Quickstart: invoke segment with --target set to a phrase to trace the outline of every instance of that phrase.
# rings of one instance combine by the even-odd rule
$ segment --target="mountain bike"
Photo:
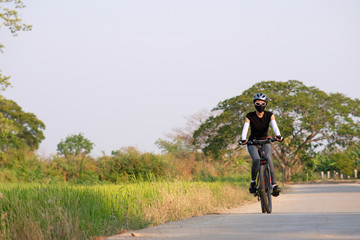
[[[271,142],[278,141],[277,139],[268,138],[265,140],[251,140],[246,144],[251,145],[260,145],[259,151],[260,161],[260,166],[258,174],[258,176],[256,184],[256,191],[255,196],[259,197],[258,198],[258,201],[261,201],[261,205],[262,213],[271,213],[272,211],[272,201],[271,197],[272,193],[272,188],[271,173],[270,166],[268,160],[265,155],[264,145]]]

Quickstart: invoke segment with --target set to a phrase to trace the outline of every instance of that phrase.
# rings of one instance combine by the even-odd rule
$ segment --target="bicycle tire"
[[[266,211],[262,198],[261,199],[261,205],[262,213],[266,213]]]
[[[261,165],[260,167],[259,174],[259,179],[260,183],[259,192],[261,202],[262,212],[264,212],[262,213],[269,212],[269,210],[268,195],[266,189],[266,182],[265,175],[267,171],[266,172],[266,167],[265,165]]]
[[[268,166],[266,165],[264,165],[265,171],[264,171],[265,189],[268,206],[266,210],[266,211],[268,214],[272,212],[272,197],[271,193],[272,191],[272,187],[270,181],[270,170]]]
[[[263,201],[261,200],[260,193],[260,180],[258,175],[258,179],[256,185],[256,195],[254,196],[258,196],[260,198],[262,213],[265,213],[266,211],[264,207]]]

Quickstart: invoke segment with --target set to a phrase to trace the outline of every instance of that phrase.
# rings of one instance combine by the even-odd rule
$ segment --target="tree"
[[[203,109],[198,112],[189,116],[185,117],[186,121],[185,126],[183,127],[173,129],[172,133],[167,134],[167,136],[175,142],[181,141],[185,146],[186,148],[194,150],[193,141],[194,141],[193,136],[194,132],[202,125],[211,114],[208,110]]]
[[[333,160],[335,159],[329,156],[332,154],[326,151],[323,151],[323,153],[319,153],[315,155],[314,159],[308,163],[313,165],[313,168],[310,170],[318,171],[322,171],[324,172],[336,170],[335,169],[336,162]]]
[[[57,150],[59,154],[65,156],[65,157],[72,156],[86,155],[90,153],[94,147],[94,143],[93,143],[88,139],[84,137],[82,133],[78,133],[80,134],[75,134],[67,136],[65,140],[61,140],[61,141],[57,146]]]
[[[184,140],[178,139],[172,139],[171,141],[167,140],[164,140],[159,138],[155,143],[163,153],[168,153],[173,154],[178,157],[180,157],[185,156],[185,155],[194,151],[193,147],[188,147],[190,146],[183,141]]]
[[[30,113],[24,112],[21,107],[17,105],[14,101],[5,99],[4,97],[0,96],[0,147],[3,152],[9,149],[20,149],[29,148],[30,150],[34,150],[38,148],[40,143],[44,138],[43,130],[45,130],[45,126],[43,122],[37,118],[34,114]]]
[[[64,156],[70,161],[75,160],[75,163],[79,165],[78,166],[79,178],[82,179],[83,177],[83,168],[84,162],[86,155],[90,153],[94,147],[94,143],[93,143],[88,139],[84,137],[82,133],[78,133],[80,134],[75,134],[67,136],[65,140],[61,140],[61,141],[57,146],[57,150],[59,154]]]
[[[347,155],[352,162],[353,160],[354,165],[356,169],[359,169],[360,161],[360,146],[352,146],[352,149],[348,149],[346,152]]]
[[[170,153],[180,157],[192,152],[197,151],[193,144],[194,139],[193,138],[194,131],[199,128],[200,125],[205,122],[206,119],[210,116],[210,112],[204,109],[194,114],[184,118],[186,119],[185,127],[182,127],[173,129],[171,133],[165,135],[171,140],[158,139],[155,143],[163,153]]]
[[[330,158],[334,160],[332,161],[335,162],[335,170],[339,172],[343,173],[347,175],[352,175],[355,165],[353,161],[349,158],[345,152],[335,152],[330,155]]]
[[[302,159],[318,148],[319,146],[324,145],[330,149],[343,148],[351,144],[359,142],[360,130],[360,100],[349,98],[340,93],[332,93],[328,94],[314,87],[305,86],[302,82],[294,80],[290,80],[286,82],[266,81],[257,83],[240,95],[220,102],[213,110],[218,112],[217,115],[209,117],[194,133],[194,144],[206,154],[210,154],[218,159],[227,154],[231,154],[236,148],[243,126],[246,113],[254,110],[252,99],[254,94],[258,92],[264,92],[271,100],[267,108],[268,111],[272,111],[276,116],[279,127],[284,138],[284,142],[279,144],[273,144],[274,157],[285,171],[286,180],[295,172],[301,169],[302,165]]]
[[[19,31],[27,31],[31,30],[32,26],[23,23],[21,18],[19,16],[19,12],[15,9],[20,9],[25,7],[24,3],[20,0],[1,0],[0,3],[0,28],[2,27],[6,27],[9,29],[13,36],[16,36]],[[2,75],[0,69],[0,90],[5,90],[10,84],[11,83],[7,80],[11,77]],[[0,52],[3,52],[4,44],[3,46],[0,42]]]

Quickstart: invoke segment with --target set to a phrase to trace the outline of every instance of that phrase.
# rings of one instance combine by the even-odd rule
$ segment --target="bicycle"
[[[268,138],[265,140],[251,140],[246,143],[249,145],[260,145],[259,153],[260,159],[260,164],[258,176],[256,184],[256,191],[255,196],[258,196],[258,201],[261,201],[261,205],[262,213],[268,213],[268,214],[272,212],[272,201],[271,197],[272,193],[272,188],[271,173],[270,166],[268,160],[265,155],[264,146],[265,144],[270,143],[275,141],[279,141],[276,139]]]

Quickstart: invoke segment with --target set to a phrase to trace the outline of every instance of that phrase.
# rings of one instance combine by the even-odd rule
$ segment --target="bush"
[[[76,156],[60,157],[56,155],[48,164],[48,174],[51,178],[51,180],[56,182],[58,181],[79,183],[83,183],[87,182],[94,183],[98,182],[99,180],[98,174],[96,173],[97,165],[96,160],[90,157],[81,155]]]
[[[139,180],[151,180],[152,177],[159,178],[164,177],[165,175],[166,164],[164,160],[164,156],[160,155],[156,155],[151,153],[141,153],[133,147],[128,147],[117,151],[113,151],[111,157],[107,156],[104,156],[98,159],[97,163],[98,169],[98,173],[100,180],[104,180],[112,182]]]
[[[1,175],[1,181],[6,182],[35,182],[46,177],[46,171],[47,167],[45,162],[40,159],[40,157],[33,152],[27,149],[21,149],[17,150],[9,150],[4,154],[0,157]]]

